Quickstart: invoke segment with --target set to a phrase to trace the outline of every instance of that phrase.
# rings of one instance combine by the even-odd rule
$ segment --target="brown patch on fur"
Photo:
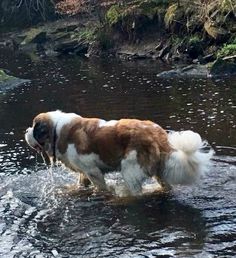
[[[33,121],[33,126],[38,122],[46,122],[50,127],[51,128],[53,127],[53,123],[51,119],[50,120],[50,116],[46,113],[41,113],[35,117]]]
[[[143,167],[145,172],[150,176],[154,176],[157,172],[162,170],[164,164],[165,158],[171,150],[168,140],[167,134],[165,130],[154,123],[150,121],[142,121],[138,120],[122,119],[119,123],[117,128],[121,136],[122,137],[129,138],[129,143],[126,149],[126,155],[132,150],[137,150],[137,156],[139,164]]]
[[[42,122],[47,124],[47,126],[49,130],[49,134],[45,142],[45,151],[47,151],[48,147],[47,149],[47,144],[51,144],[53,140],[53,124],[52,120],[51,120],[49,115],[46,113],[41,113],[35,117],[33,121],[33,129],[36,123],[38,123]]]
[[[128,143],[128,142],[125,143],[122,138],[119,137],[116,126],[110,126],[106,127],[102,127],[97,129],[94,136],[93,136],[91,144],[91,151],[99,155],[100,159],[106,164],[111,167],[115,168],[119,166],[121,160],[124,156],[126,147]]]
[[[83,118],[74,118],[71,123],[62,127],[57,144],[58,149],[63,155],[66,151],[69,143],[70,144],[75,144],[76,149],[78,153],[83,154],[89,153],[90,145],[90,137],[94,132],[97,129],[98,125],[99,119],[93,118],[89,119]]]

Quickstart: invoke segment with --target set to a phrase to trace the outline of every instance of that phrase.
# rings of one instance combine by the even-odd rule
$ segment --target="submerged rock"
[[[211,63],[205,64],[193,64],[188,66],[182,67],[178,67],[174,69],[157,74],[157,77],[165,78],[178,77],[215,77],[219,76],[236,75],[236,56],[232,56],[234,57],[226,57],[222,59],[218,59],[215,61]]]
[[[190,65],[185,67],[177,68],[167,71],[162,72],[158,74],[157,73],[157,77],[165,78],[176,77],[209,77],[210,75],[209,71],[206,65],[202,65],[196,64],[198,65]]]
[[[2,71],[0,68],[0,92],[4,92],[11,89],[15,88],[23,84],[24,83],[30,81],[26,79],[22,79],[12,76],[11,76],[5,73],[3,69]]]

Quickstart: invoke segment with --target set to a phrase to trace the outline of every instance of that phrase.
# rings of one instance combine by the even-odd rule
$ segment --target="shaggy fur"
[[[203,152],[202,148],[205,144],[201,139],[200,135],[191,131],[176,132],[168,135],[166,131],[158,125],[150,121],[144,121],[133,119],[126,119],[107,121],[96,118],[84,118],[73,113],[66,113],[59,111],[55,111],[39,114],[33,121],[33,126],[26,131],[25,138],[28,144],[33,148],[39,151],[45,151],[50,158],[59,160],[67,167],[86,176],[100,190],[108,190],[104,178],[104,173],[114,171],[120,171],[129,190],[132,195],[140,194],[142,190],[142,183],[146,177],[155,177],[162,186],[167,187],[171,184],[188,184],[194,182],[206,168],[209,161],[214,151]]]

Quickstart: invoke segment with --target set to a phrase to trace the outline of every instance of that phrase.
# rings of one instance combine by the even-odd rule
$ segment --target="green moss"
[[[229,41],[230,44],[236,44],[236,35],[232,35],[232,36]]]
[[[224,44],[224,46],[219,50],[217,54],[217,58],[221,58],[227,56],[236,55],[236,43],[232,44]]]
[[[154,19],[155,15],[162,11],[165,7],[166,9],[170,0],[136,0],[137,1],[132,1],[129,3],[123,5],[119,4],[114,5],[110,7],[106,14],[106,19],[109,25],[111,26],[116,24],[121,21],[123,22],[124,21],[130,18],[134,19],[140,16],[145,16],[149,18],[150,19]]]
[[[140,12],[141,15],[144,15],[150,18],[151,19],[153,19],[155,15],[162,11],[163,7],[166,7],[169,1],[167,0],[150,0],[146,1],[141,1],[138,6],[138,8]]]
[[[41,33],[42,33],[42,28],[34,28],[30,29],[29,31],[27,31],[25,39],[22,41],[21,45],[25,45],[32,42],[35,37]]]
[[[211,70],[214,64],[214,62],[210,62],[206,64],[207,69],[210,70]]]
[[[222,0],[219,6],[219,10],[225,13],[234,12],[235,12],[236,0]]]
[[[4,82],[14,77],[7,75],[4,71],[0,69],[0,82]]]
[[[173,46],[177,46],[183,44],[183,43],[185,39],[179,37],[175,35],[173,35],[172,37],[171,35],[170,42]]]
[[[169,7],[166,12],[165,17],[165,23],[167,27],[171,27],[170,26],[176,18],[178,9],[178,4],[174,4],[170,6]]]
[[[123,11],[121,7],[118,5],[113,5],[113,7],[112,5],[108,11],[107,11],[106,15],[106,19],[109,25],[111,26],[117,23],[118,23],[119,20],[121,20]]]
[[[88,40],[86,41],[91,41],[95,39],[96,37],[96,28],[86,28],[88,29],[81,30],[79,33],[80,38],[83,39]]]
[[[199,35],[195,34],[195,35],[183,37],[179,37],[175,35],[172,35],[170,39],[171,44],[174,46],[184,45],[185,47],[190,46],[198,45],[202,43],[202,40]]]
[[[202,40],[201,39],[198,35],[192,35],[189,39],[189,44],[192,45],[198,44],[201,43]]]

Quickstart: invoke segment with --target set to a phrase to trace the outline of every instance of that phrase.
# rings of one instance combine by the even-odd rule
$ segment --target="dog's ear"
[[[35,139],[36,140],[37,140],[40,145],[44,145],[45,141],[49,138],[49,127],[47,123],[42,121],[39,121],[35,123],[33,131],[33,135]]]

